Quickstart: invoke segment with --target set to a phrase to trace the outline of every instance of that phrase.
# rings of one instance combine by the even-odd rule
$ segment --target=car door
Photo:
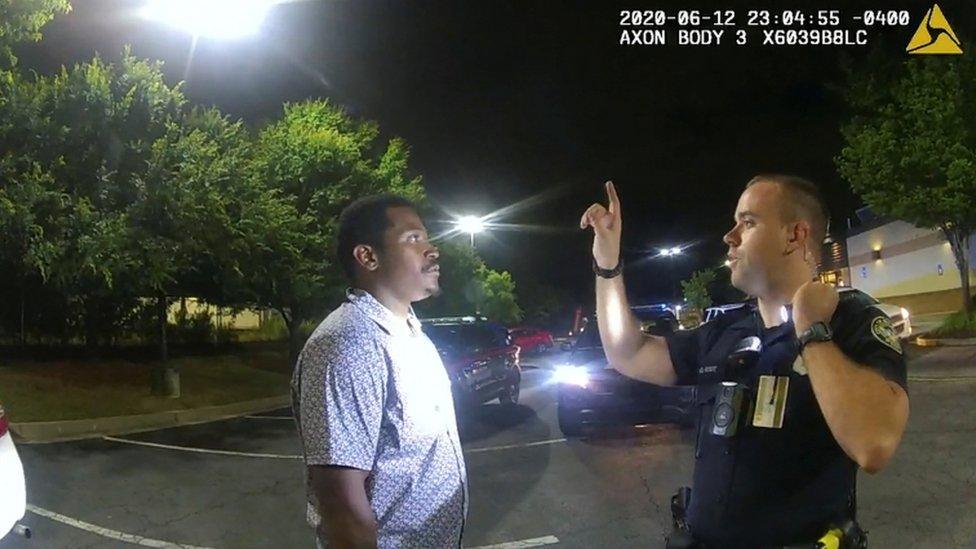
[[[26,503],[25,480],[23,468],[18,454],[8,429],[8,421],[0,404],[0,487],[4,488],[0,492],[0,538],[4,537],[24,515]]]

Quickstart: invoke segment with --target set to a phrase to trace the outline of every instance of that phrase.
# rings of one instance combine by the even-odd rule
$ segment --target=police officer
[[[594,228],[593,252],[599,329],[607,358],[614,368],[632,378],[660,385],[696,385],[699,419],[693,480],[686,517],[688,530],[697,547],[773,547],[816,542],[830,527],[854,519],[856,474],[859,468],[873,474],[885,467],[900,442],[909,414],[905,361],[889,320],[863,292],[838,290],[813,280],[828,221],[827,209],[815,185],[796,176],[762,175],[751,179],[738,201],[732,229],[725,235],[732,285],[756,299],[746,306],[693,329],[662,337],[644,335],[627,302],[620,258],[621,206],[612,182],[606,183],[609,205],[594,204],[581,216],[581,228]]]

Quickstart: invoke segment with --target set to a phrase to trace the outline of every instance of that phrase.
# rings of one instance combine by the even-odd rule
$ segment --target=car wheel
[[[580,437],[583,433],[583,427],[580,415],[578,411],[571,410],[566,408],[560,407],[557,412],[559,428],[566,437]]]
[[[507,385],[499,397],[499,401],[503,406],[512,407],[518,404],[520,393],[520,376],[515,375],[514,380]]]

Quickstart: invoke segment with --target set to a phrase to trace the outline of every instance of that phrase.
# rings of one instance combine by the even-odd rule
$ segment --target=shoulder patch
[[[903,350],[900,342],[896,335],[892,326],[890,320],[887,316],[882,314],[874,318],[871,323],[871,333],[873,337],[883,344],[902,355]]]

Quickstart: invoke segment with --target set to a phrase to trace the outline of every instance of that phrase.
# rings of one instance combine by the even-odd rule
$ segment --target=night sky
[[[213,104],[255,126],[278,115],[282,102],[326,96],[356,115],[378,121],[385,135],[403,137],[412,146],[414,171],[423,175],[432,203],[444,212],[482,214],[536,197],[499,222],[537,227],[479,235],[478,250],[491,267],[511,270],[517,282],[546,282],[571,291],[583,302],[591,300],[590,235],[577,229],[579,216],[590,203],[603,198],[602,181],[615,180],[623,202],[628,285],[636,300],[652,301],[665,297],[669,285],[666,259],[647,259],[660,246],[691,245],[674,265],[677,277],[686,278],[694,269],[721,264],[725,249],[720,237],[730,226],[736,199],[750,176],[765,171],[795,173],[816,180],[827,194],[836,227],[843,227],[860,204],[837,174],[832,160],[843,146],[839,128],[848,115],[836,87],[843,80],[838,61],[842,54],[862,62],[869,48],[734,46],[730,35],[722,47],[618,46],[620,9],[735,9],[742,29],[747,10],[763,6],[763,2],[686,2],[390,1],[296,2],[275,7],[259,36],[233,42],[200,41],[188,71],[189,35],[134,17],[136,1],[75,0],[73,12],[47,25],[43,42],[20,49],[21,66],[44,72],[91,57],[96,50],[109,60],[117,59],[125,43],[139,56],[162,59],[172,84],[186,77],[185,92],[193,103]],[[842,9],[843,17],[869,9],[909,8],[913,22],[907,27],[869,30],[870,42],[894,59],[905,58],[904,49],[930,2],[766,2],[771,9]],[[975,28],[972,2],[939,2],[966,49]],[[753,29],[749,39],[759,41],[761,32]]]

